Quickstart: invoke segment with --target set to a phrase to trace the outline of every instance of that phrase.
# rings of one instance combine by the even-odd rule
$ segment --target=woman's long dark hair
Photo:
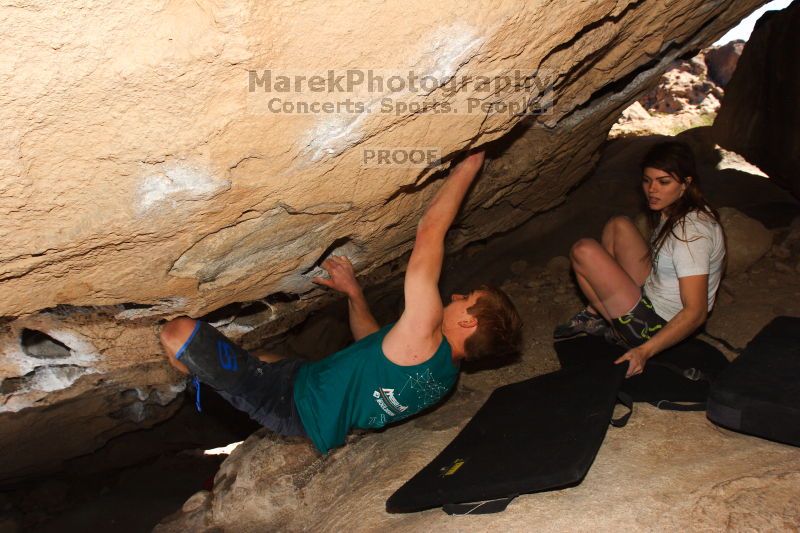
[[[654,145],[643,158],[640,164],[642,172],[648,167],[653,168],[666,172],[676,179],[679,183],[687,185],[683,195],[665,211],[667,218],[658,233],[651,241],[650,252],[653,265],[657,262],[658,253],[670,234],[680,241],[687,242],[685,238],[681,238],[675,230],[680,226],[681,234],[685,236],[685,216],[692,211],[698,211],[709,216],[719,223],[720,219],[718,212],[710,206],[701,192],[694,154],[688,144],[678,141],[668,141]],[[655,231],[659,224],[661,213],[656,211],[651,211],[650,216],[651,231]]]

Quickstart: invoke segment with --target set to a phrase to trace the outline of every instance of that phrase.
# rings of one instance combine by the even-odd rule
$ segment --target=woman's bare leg
[[[592,307],[608,320],[622,316],[635,306],[641,296],[640,285],[628,274],[611,254],[599,243],[593,239],[581,239],[573,245],[570,254],[573,267],[580,286]]]
[[[643,285],[651,269],[649,247],[630,218],[623,216],[615,216],[610,219],[603,228],[601,240],[603,247],[609,254],[639,287]],[[608,317],[608,310],[603,308],[602,304],[586,278],[576,272],[576,276],[579,286],[590,302],[586,309],[590,312],[594,311],[605,317]]]
[[[628,275],[639,287],[643,286],[645,281],[651,270],[650,254],[648,245],[630,218],[623,216],[615,216],[608,221],[603,230],[601,239],[602,245]]]
[[[580,289],[589,302],[585,309],[591,313],[602,315],[607,321],[609,315],[599,298],[594,291],[586,278],[576,271],[575,276]],[[575,266],[573,262],[573,270]]]
[[[641,297],[641,287],[644,283],[651,269],[649,254],[649,247],[631,220],[623,216],[617,216],[610,219],[603,229],[601,240],[602,244],[592,239],[582,239],[573,246],[570,255],[577,282],[588,301],[586,312],[600,315],[608,321],[623,315],[631,310]],[[583,312],[573,317],[569,322],[556,327],[553,335],[557,338],[564,338],[582,332],[598,334],[597,320]]]

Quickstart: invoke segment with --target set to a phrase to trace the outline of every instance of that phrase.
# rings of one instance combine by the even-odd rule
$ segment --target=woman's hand
[[[320,265],[329,273],[329,278],[316,277],[312,279],[312,282],[323,285],[345,294],[349,297],[353,297],[361,292],[361,288],[356,278],[352,264],[346,256],[330,256]]]
[[[635,375],[641,374],[643,372],[646,362],[651,356],[648,352],[644,344],[628,351],[622,356],[615,361],[615,364],[619,364],[625,361],[629,361],[629,366],[626,374],[626,378],[629,378]]]
[[[642,373],[647,360],[655,355],[685,339],[704,323],[707,317],[707,293],[708,275],[698,275],[679,278],[679,287],[683,308],[647,342],[627,352],[614,363],[629,361],[629,366],[626,377],[630,377]]]

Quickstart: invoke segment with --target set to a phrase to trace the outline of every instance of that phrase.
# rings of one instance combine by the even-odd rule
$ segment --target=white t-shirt
[[[671,233],[667,236],[644,286],[644,292],[652,303],[657,314],[666,320],[671,320],[683,307],[680,295],[678,278],[696,275],[708,274],[708,311],[713,308],[716,293],[720,282],[726,250],[721,226],[710,216],[698,211],[692,211],[685,216],[685,224],[677,223],[673,231],[681,240]],[[651,237],[655,239],[664,223],[663,219]]]

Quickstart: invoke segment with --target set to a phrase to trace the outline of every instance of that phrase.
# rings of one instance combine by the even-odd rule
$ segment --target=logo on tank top
[[[407,410],[409,406],[404,406],[394,397],[394,389],[380,388],[373,392],[373,397],[380,408],[390,416],[394,416]]]

